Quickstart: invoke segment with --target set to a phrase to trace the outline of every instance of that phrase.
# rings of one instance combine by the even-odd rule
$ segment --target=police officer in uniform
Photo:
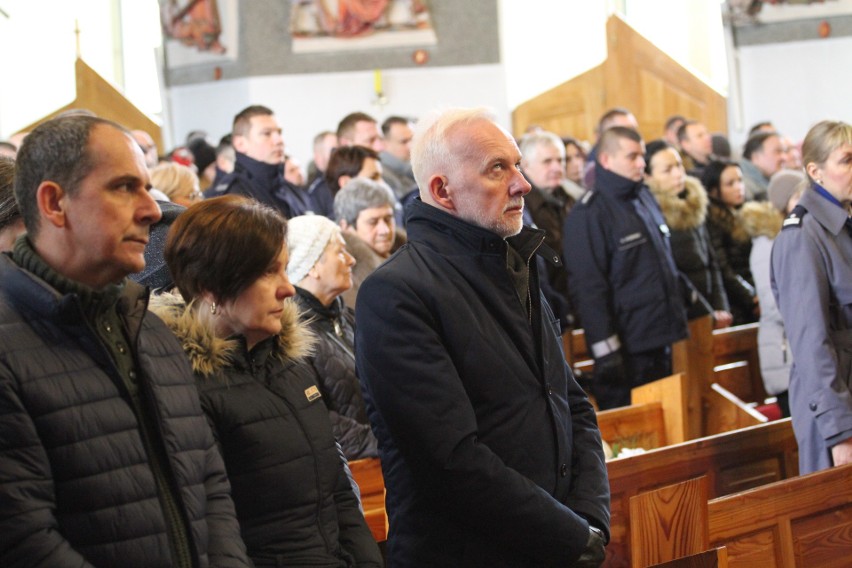
[[[595,173],[595,189],[587,193],[566,218],[563,234],[563,249],[571,297],[585,332],[586,342],[595,361],[595,366],[591,390],[601,410],[630,404],[630,389],[671,374],[671,344],[688,336],[684,296],[686,283],[680,277],[673,259],[669,242],[669,231],[658,205],[643,181],[645,163],[643,142],[639,134],[631,128],[615,126],[601,135]]]
[[[798,205],[787,219],[773,246],[771,268],[773,292],[782,315],[793,358],[789,392],[792,420],[798,443],[800,472],[802,474],[852,462],[852,318],[852,183],[852,125],[840,122],[822,121],[810,130],[803,143],[803,161],[811,185],[804,193]]]

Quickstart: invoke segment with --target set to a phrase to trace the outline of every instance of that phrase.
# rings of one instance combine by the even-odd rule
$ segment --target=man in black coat
[[[587,192],[567,217],[563,232],[563,248],[571,296],[585,331],[586,342],[595,361],[592,391],[600,410],[629,405],[631,388],[672,374],[671,344],[687,336],[686,300],[693,301],[691,288],[680,277],[671,252],[669,229],[653,196],[643,182],[645,164],[643,143],[639,134],[631,128],[616,126],[604,132],[599,142],[595,190]]]
[[[46,122],[29,134],[18,155],[15,192],[27,230],[8,255],[0,256],[0,501],[0,566],[120,566],[250,566],[240,534],[224,466],[200,404],[189,364],[174,336],[159,319],[147,313],[147,290],[125,277],[142,270],[150,226],[162,216],[149,192],[151,185],[142,152],[128,132],[115,123],[89,116],[71,116]]]
[[[482,109],[453,109],[418,123],[411,158],[421,195],[408,212],[409,242],[366,279],[360,290],[356,330],[356,359],[372,425],[378,439],[386,485],[390,532],[387,550],[389,566],[599,566],[609,531],[609,489],[599,433],[593,409],[564,360],[557,321],[541,294],[535,254],[559,258],[543,244],[545,232],[522,227],[523,197],[531,189],[520,171],[520,151],[511,136]]]
[[[282,131],[272,110],[262,105],[253,105],[244,109],[234,117],[232,139],[236,157],[233,172],[222,179],[217,185],[206,193],[207,198],[230,193],[247,196],[279,210],[287,219],[313,211],[312,206],[306,190],[287,181],[283,178],[285,156]]]

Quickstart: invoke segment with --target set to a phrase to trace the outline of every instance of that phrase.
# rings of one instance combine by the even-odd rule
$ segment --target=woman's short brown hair
[[[286,243],[286,219],[275,210],[254,200],[236,195],[227,195],[202,201],[190,207],[175,220],[168,234],[164,254],[167,265],[183,298],[188,302],[199,297],[204,293],[210,293],[218,303],[233,300],[267,271],[277,258]]]

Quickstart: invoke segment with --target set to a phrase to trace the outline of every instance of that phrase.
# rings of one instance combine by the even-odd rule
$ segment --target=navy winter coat
[[[510,242],[530,267],[530,298],[520,298],[507,267],[508,241],[416,199],[408,212],[409,242],[362,284],[356,316],[356,358],[373,427],[379,441],[390,522],[387,559],[391,566],[567,566],[577,558],[588,541],[588,521],[609,532],[609,487],[594,410],[564,361],[557,320],[541,298],[534,254],[543,242],[543,232],[527,228]]]

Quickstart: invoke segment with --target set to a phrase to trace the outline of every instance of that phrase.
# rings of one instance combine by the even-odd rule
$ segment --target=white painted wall
[[[259,77],[171,88],[169,93],[171,110],[170,126],[175,140],[182,140],[190,130],[202,129],[208,132],[213,142],[230,130],[233,116],[248,104],[263,104],[274,110],[284,132],[286,151],[306,164],[312,157],[311,145],[314,135],[323,130],[335,130],[338,122],[348,113],[358,110],[368,113],[380,121],[392,114],[418,116],[439,107],[454,106],[487,106],[493,108],[503,126],[510,127],[510,114],[506,96],[504,72],[501,65],[477,65],[479,66],[391,69],[383,70],[383,86],[388,102],[382,109],[374,104],[374,77],[372,71]]]
[[[852,121],[852,37],[816,40],[743,47],[739,49],[739,74],[742,93],[742,120],[737,124],[738,116],[730,115],[730,137],[733,144],[742,146],[751,125],[764,120],[771,120],[781,132],[795,140],[801,140],[813,124],[824,119]]]
[[[510,109],[602,63],[606,57],[606,39],[605,26],[609,11],[607,3],[602,0],[523,0],[499,0],[498,7],[499,11],[501,42],[501,58],[506,70],[506,97]]]

